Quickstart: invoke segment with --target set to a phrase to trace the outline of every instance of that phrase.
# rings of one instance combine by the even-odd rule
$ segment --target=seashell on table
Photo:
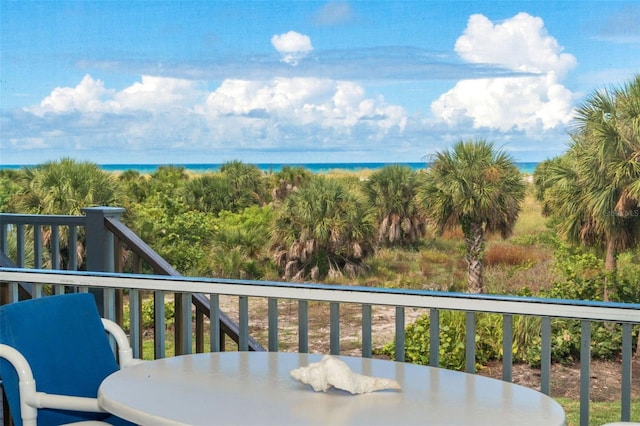
[[[388,389],[401,389],[400,384],[395,380],[386,378],[367,376],[353,372],[345,362],[331,355],[326,355],[318,362],[292,370],[290,373],[293,378],[305,384],[310,385],[316,391],[326,391],[332,387],[350,392],[352,394],[360,394]]]

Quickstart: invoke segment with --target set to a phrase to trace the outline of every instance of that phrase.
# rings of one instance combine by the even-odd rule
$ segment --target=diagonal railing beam
[[[182,276],[177,270],[143,241],[139,236],[119,220],[107,217],[105,221],[106,228],[125,244],[130,249],[137,255],[150,265],[156,274],[171,276],[175,277]],[[219,318],[220,328],[222,332],[230,337],[235,343],[240,344],[241,327],[225,314],[226,313],[219,311]],[[197,293],[190,296],[195,308],[211,319],[210,305],[210,301],[208,297],[203,294]],[[255,351],[264,351],[265,349],[252,337],[248,335],[248,350]],[[190,344],[182,342],[182,346],[190,347]]]

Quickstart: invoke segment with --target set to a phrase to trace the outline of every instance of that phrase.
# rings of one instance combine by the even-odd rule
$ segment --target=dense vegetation
[[[217,173],[190,176],[183,167],[163,166],[148,177],[131,170],[116,176],[101,171],[97,165],[67,159],[3,174],[8,183],[1,198],[3,211],[24,213],[79,214],[81,208],[96,205],[121,205],[128,209],[124,221],[179,271],[187,275],[218,275],[249,278],[278,277],[289,280],[318,280],[338,278],[345,275],[351,279],[367,274],[368,262],[379,248],[401,247],[415,250],[424,240],[431,222],[439,232],[461,226],[465,237],[469,288],[475,292],[483,291],[482,270],[486,232],[499,231],[507,238],[518,216],[525,187],[516,167],[508,156],[484,141],[466,141],[455,145],[452,152],[442,152],[425,171],[417,172],[406,166],[393,165],[374,172],[362,180],[354,176],[313,175],[301,168],[285,168],[279,172],[265,175],[256,167],[236,161],[224,164]],[[220,256],[221,250],[231,255]]]

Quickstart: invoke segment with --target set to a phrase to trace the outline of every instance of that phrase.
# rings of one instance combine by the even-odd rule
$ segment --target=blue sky
[[[640,4],[635,1],[225,1],[4,1],[0,2],[0,164],[35,164],[67,157],[104,164],[133,163],[219,163],[237,159],[248,163],[324,162],[418,162],[461,139],[486,139],[508,152],[518,161],[540,161],[560,154],[566,149],[573,108],[596,89],[624,84],[640,71]]]

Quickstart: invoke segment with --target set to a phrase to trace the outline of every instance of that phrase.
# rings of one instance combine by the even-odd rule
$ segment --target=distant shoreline
[[[301,167],[306,169],[313,173],[319,174],[336,171],[358,172],[367,170],[374,171],[389,165],[395,164],[407,166],[415,170],[421,170],[426,168],[426,162],[387,163],[383,162],[367,162],[365,163],[246,163],[254,165],[264,172],[278,172],[284,167],[288,166],[293,167]],[[142,174],[150,174],[155,172],[159,167],[166,166],[182,167],[187,171],[193,173],[206,173],[215,172],[219,170],[223,163],[209,163],[163,164],[128,164],[100,164],[98,165],[103,171],[120,173],[131,170],[136,171]],[[521,173],[532,175],[539,162],[515,162]],[[0,164],[0,169],[9,169],[16,170],[26,167],[33,167],[36,165],[8,165]]]

